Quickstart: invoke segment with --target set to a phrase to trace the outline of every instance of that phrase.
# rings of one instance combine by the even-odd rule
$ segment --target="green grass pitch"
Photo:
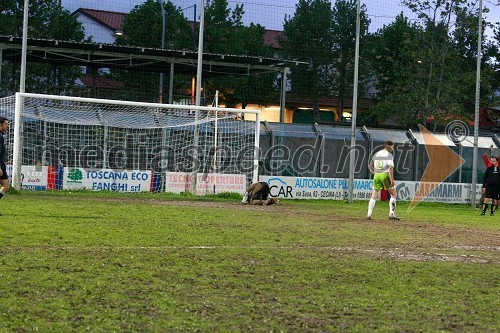
[[[236,198],[198,198],[160,194],[131,195],[107,193],[22,193],[5,196],[0,202],[0,310],[0,332],[282,332],[438,332],[497,332],[500,327],[500,216],[485,216],[465,205],[423,204],[408,212],[408,203],[398,203],[399,221],[388,221],[388,202],[377,202],[373,221],[365,220],[367,202],[356,202],[352,205],[338,201],[285,201],[282,206],[245,206]]]

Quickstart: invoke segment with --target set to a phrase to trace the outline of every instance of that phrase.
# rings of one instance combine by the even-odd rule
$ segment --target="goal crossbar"
[[[15,100],[14,129],[12,161],[12,178],[13,186],[17,189],[21,189],[21,168],[23,164],[23,150],[27,149],[23,145],[24,134],[23,130],[25,101],[41,101],[59,101],[57,107],[62,108],[66,107],[65,102],[81,105],[80,103],[86,103],[85,106],[99,115],[99,106],[108,107],[116,107],[118,111],[113,111],[115,116],[130,113],[126,108],[147,108],[152,114],[151,110],[161,110],[165,113],[171,110],[178,110],[193,113],[197,116],[199,112],[211,113],[215,113],[215,117],[209,121],[214,121],[214,127],[216,131],[224,130],[224,126],[217,124],[225,118],[218,115],[230,115],[235,118],[242,114],[250,114],[255,116],[255,124],[252,135],[253,139],[253,163],[251,173],[251,181],[255,182],[258,178],[259,147],[260,127],[260,110],[215,107],[203,106],[151,103],[103,99],[26,93],[16,93]],[[103,128],[105,133],[109,127],[124,127],[128,124],[115,125],[106,121],[102,120],[99,126]],[[155,129],[159,132],[164,131],[168,126],[160,122],[147,130]],[[203,126],[204,119],[198,123],[192,122],[185,123],[179,126],[193,126],[197,129],[199,126]],[[49,109],[53,105],[48,102],[48,107],[38,107],[38,105],[31,108],[39,110]],[[135,130],[140,129],[141,123],[130,124],[130,127]],[[249,124],[249,120],[236,120],[231,123],[243,122]],[[89,127],[96,124],[85,124],[83,119],[81,125]],[[216,135],[215,140],[222,140],[222,137]],[[192,135],[197,136],[199,130],[195,130]],[[37,121],[36,117],[32,114],[28,115]],[[207,144],[206,142],[201,141],[198,145]],[[217,142],[214,142],[215,146],[215,150],[217,150]],[[213,152],[215,157],[219,153]],[[96,110],[92,109],[95,104]],[[228,136],[227,141],[232,139]],[[194,182],[197,177],[193,177]],[[64,119],[59,121],[63,123]],[[183,140],[183,137],[177,140]],[[38,129],[39,132],[43,130]],[[157,140],[165,138],[162,137]]]

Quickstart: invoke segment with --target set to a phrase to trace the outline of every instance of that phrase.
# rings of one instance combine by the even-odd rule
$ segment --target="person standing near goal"
[[[492,203],[490,215],[493,216],[496,209],[497,201],[499,199],[500,189],[500,175],[499,158],[495,156],[491,157],[492,166],[488,167],[488,168],[484,174],[483,181],[483,188],[485,188],[485,195],[481,215],[485,215],[488,208],[490,202],[493,201]]]
[[[4,135],[5,135],[9,127],[9,123],[8,119],[4,117],[0,117],[0,186],[1,184],[0,191],[0,200],[4,195],[10,188],[8,176],[6,168],[6,157],[7,153],[6,148]]]
[[[373,190],[371,198],[369,202],[368,209],[367,219],[371,219],[376,202],[380,192],[383,188],[391,194],[389,209],[389,219],[394,220],[400,220],[400,217],[396,213],[396,190],[394,178],[394,158],[393,154],[394,150],[394,143],[391,141],[386,141],[384,149],[381,150],[374,154],[370,163],[370,170],[374,173],[373,184]]]

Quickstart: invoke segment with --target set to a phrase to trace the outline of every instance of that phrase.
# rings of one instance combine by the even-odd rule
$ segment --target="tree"
[[[394,22],[378,30],[371,39],[369,45],[370,53],[369,57],[374,78],[374,84],[377,91],[375,108],[371,111],[380,120],[390,117],[396,118],[398,122],[403,124],[408,123],[417,115],[420,108],[418,94],[422,93],[424,79],[421,67],[424,56],[423,48],[415,48],[415,45],[421,45],[423,30],[415,24],[411,24],[404,14],[399,14]],[[407,112],[399,112],[403,109]]]
[[[334,69],[331,73],[333,77],[333,90],[338,94],[338,117],[342,120],[344,101],[346,96],[352,96],[353,87],[355,52],[356,23],[357,19],[357,6],[355,0],[338,0],[332,9],[333,23],[330,36],[333,40],[332,59],[332,64]],[[360,14],[360,44],[363,45],[367,35],[369,21],[366,11],[366,7],[362,4]],[[359,81],[361,84],[366,75],[362,75],[367,71],[359,70]],[[360,64],[359,68],[363,69],[367,67]],[[360,60],[364,60],[364,56],[360,56]],[[363,93],[363,88],[358,90]]]
[[[160,48],[162,44],[162,36],[163,22],[160,2],[153,0],[146,0],[143,4],[135,6],[125,18],[123,26],[123,36],[118,37],[116,41],[117,45],[126,45],[147,47],[154,48]],[[173,49],[187,49],[191,47],[192,43],[192,30],[188,21],[179,7],[174,6],[171,1],[164,3],[165,21],[165,47]]]
[[[456,29],[453,31],[452,38],[456,52],[457,66],[454,68],[459,68],[462,70],[456,75],[463,76],[460,80],[464,83],[459,87],[457,99],[464,107],[464,112],[471,114],[470,110],[475,110],[475,94],[477,63],[478,21],[478,11],[470,11],[465,8],[460,8],[456,10]],[[495,56],[498,51],[498,43],[486,38],[483,30],[483,39],[481,63],[480,100],[480,106],[485,107],[491,106],[498,86],[495,82]],[[483,19],[483,27],[491,25]],[[487,8],[484,13],[488,13]]]
[[[334,47],[334,41],[331,34],[333,29],[332,25],[334,21],[331,6],[330,0],[299,0],[293,17],[286,17],[284,24],[284,37],[281,43],[283,47],[283,51],[286,58],[308,63],[308,65],[295,66],[292,70],[290,76],[292,83],[292,90],[298,95],[302,97],[310,97],[313,101],[313,118],[316,123],[320,120],[319,109],[319,96],[330,94],[332,86],[332,51]]]
[[[44,1],[29,1],[29,25],[28,38],[38,38],[74,41],[84,41],[85,32],[82,26],[68,11],[63,9],[58,0],[48,0]],[[80,68],[76,66],[52,65],[33,63],[27,63],[26,91],[45,93],[49,92],[59,93],[63,90],[71,89],[75,81],[81,74]],[[0,9],[0,34],[22,37],[24,0],[4,0]],[[14,64],[10,69],[4,66],[2,76],[2,91],[12,93],[17,90],[17,77],[19,77],[19,67]]]
[[[162,44],[162,36],[163,22],[161,4],[155,0],[147,0],[143,4],[135,6],[130,13],[125,18],[123,26],[123,36],[118,37],[116,41],[117,45],[125,45],[155,48],[161,48]],[[192,45],[192,30],[186,18],[179,7],[174,6],[171,1],[164,3],[165,25],[165,48],[172,49],[189,49]],[[124,83],[124,90],[145,93],[150,93],[158,90],[158,74],[141,72],[131,72],[119,70],[113,70],[111,76],[115,79]],[[174,85],[177,89],[187,86],[189,79],[176,74]]]
[[[204,52],[211,53],[271,57],[271,50],[264,42],[265,27],[252,23],[246,27],[243,23],[244,5],[238,5],[231,11],[226,0],[208,0],[205,12],[204,47]],[[250,102],[265,104],[278,97],[274,85],[276,78],[275,73],[239,75],[226,75],[222,74],[218,77],[213,77],[207,80],[205,98],[211,99],[216,90],[219,90],[221,98],[227,106],[234,106],[241,102],[243,109]]]
[[[391,115],[401,124],[426,123],[428,119],[433,119],[435,127],[447,119],[456,117],[471,118],[473,111],[475,76],[475,64],[477,44],[477,26],[478,16],[472,5],[465,0],[437,0],[433,1],[403,0],[404,4],[418,15],[420,22],[411,24],[402,14],[391,24],[380,29],[374,36],[374,46],[370,59],[374,69],[377,92],[377,102],[372,111],[381,116]],[[487,86],[491,75],[489,70],[484,70],[484,79]]]
[[[492,44],[492,48],[490,49],[493,66],[495,72],[493,82],[494,91],[496,92],[500,91],[500,22],[496,22],[495,25],[494,35]],[[491,105],[500,105],[500,97],[497,92],[491,99]]]

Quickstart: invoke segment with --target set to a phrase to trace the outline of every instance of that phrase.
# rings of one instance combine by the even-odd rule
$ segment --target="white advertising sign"
[[[63,185],[63,189],[68,190],[84,189],[96,191],[100,191],[105,190],[123,192],[149,192],[152,179],[152,174],[150,170],[142,171],[115,170],[109,169],[89,169],[66,167],[64,168]]]
[[[22,188],[26,190],[46,190],[48,181],[48,166],[21,166],[21,178]]]
[[[412,181],[396,181],[397,200],[408,201],[412,201],[414,198],[426,202],[460,203],[471,203],[471,196],[470,192],[471,184],[455,183],[434,183],[428,182],[424,183]],[[479,198],[481,194],[481,184],[476,185],[476,198]]]
[[[197,181],[196,194],[200,195],[221,193],[226,192],[235,192],[243,195],[246,190],[246,176],[238,174],[209,174],[197,173]],[[192,173],[174,172],[166,172],[165,190],[166,192],[177,193],[187,192],[191,190]]]
[[[21,183],[22,189],[27,190],[31,190],[35,191],[42,190],[47,190],[48,178],[48,166],[27,166],[23,165],[21,168]],[[7,165],[7,172],[11,182],[12,180],[12,165]]]
[[[286,199],[325,199],[342,200],[347,199],[349,188],[349,180],[341,178],[321,178],[261,176],[259,180],[268,182],[270,186],[270,196]],[[427,183],[423,184],[413,181],[396,181],[396,188],[398,200],[405,201],[411,201],[417,196],[427,202],[464,203],[470,203],[470,184],[454,183]],[[373,180],[361,179],[354,180],[354,187],[353,196],[355,200],[368,200],[371,196],[373,188]],[[476,186],[476,195],[478,199],[481,194],[481,183]]]
[[[285,177],[266,176],[260,176],[260,181],[265,181],[269,183],[270,187],[270,196],[288,199],[328,199],[339,200],[346,199],[348,195],[348,179],[332,178]],[[371,195],[373,187],[373,180],[355,180],[353,194],[355,199],[368,200]]]

